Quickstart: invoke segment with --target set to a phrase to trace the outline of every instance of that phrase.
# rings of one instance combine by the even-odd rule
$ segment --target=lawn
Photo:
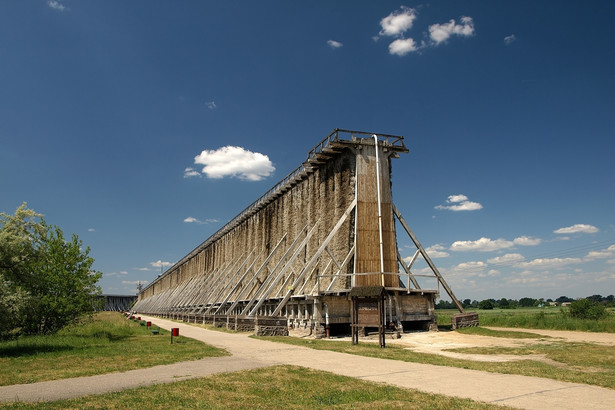
[[[15,403],[4,404],[4,408],[19,409],[37,407],[56,409],[73,409],[94,408],[117,409],[148,408],[192,408],[225,409],[257,408],[270,409],[307,409],[320,408],[377,409],[402,408],[409,409],[502,409],[507,407],[489,405],[467,399],[455,398],[405,389],[293,366],[277,366],[262,369],[220,374],[204,378],[126,390],[119,392],[40,404]]]
[[[181,337],[175,339],[173,344],[170,343],[170,333],[161,329],[159,335],[152,335],[147,328],[125,318],[118,312],[101,312],[92,319],[82,324],[66,328],[54,335],[22,337],[16,340],[0,342],[0,385],[19,384],[123,371],[188,360],[195,360],[207,357],[228,355],[225,351],[207,345],[195,340]]]

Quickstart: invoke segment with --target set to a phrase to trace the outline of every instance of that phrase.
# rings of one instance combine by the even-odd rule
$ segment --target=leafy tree
[[[59,227],[47,225],[40,215],[28,209],[25,203],[16,210],[15,215],[0,214],[0,275],[3,279],[0,283],[0,309],[8,309],[11,302],[16,302],[11,315],[3,314],[0,318],[0,330],[4,336],[10,331],[20,326],[23,333],[48,333],[56,331],[85,314],[93,312],[96,308],[95,295],[100,294],[100,289],[96,284],[102,274],[90,271],[94,260],[89,256],[90,248],[82,248],[82,243],[76,235],[72,235],[71,240],[65,240],[63,233]]]
[[[532,298],[526,297],[519,299],[518,303],[520,307],[530,307],[535,306],[538,304],[538,300]]]
[[[586,299],[581,299],[571,302],[568,312],[571,317],[582,319],[590,319],[597,320],[603,318],[607,315],[607,311],[605,307],[602,303],[597,302],[588,298],[584,298]]]
[[[478,308],[484,310],[490,310],[494,309],[495,305],[492,300],[488,299],[487,300],[483,300],[478,304]]]
[[[566,296],[561,296],[556,299],[555,298],[555,302],[557,302],[559,304],[567,302],[572,302],[575,300]]]

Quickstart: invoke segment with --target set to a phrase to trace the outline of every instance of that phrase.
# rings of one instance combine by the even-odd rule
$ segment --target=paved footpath
[[[510,375],[463,369],[364,357],[334,352],[317,350],[249,338],[247,334],[237,334],[206,330],[202,328],[152,317],[141,317],[165,329],[179,327],[181,337],[190,337],[229,351],[233,356],[213,358],[111,374],[21,385],[0,387],[0,402],[13,401],[46,401],[107,392],[159,383],[165,383],[210,375],[216,373],[234,371],[277,365],[296,365],[376,382],[381,382],[404,388],[415,389],[426,392],[466,398],[489,403],[531,409],[615,409],[615,390],[581,384],[561,382],[537,377]]]

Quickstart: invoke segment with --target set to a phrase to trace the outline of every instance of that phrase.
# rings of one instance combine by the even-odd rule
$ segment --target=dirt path
[[[207,330],[186,324],[142,316],[144,320],[150,320],[164,329],[179,328],[181,337],[190,337],[227,350],[233,355],[229,358],[215,358],[135,371],[72,379],[13,386],[0,387],[0,401],[45,401],[117,390],[132,386],[137,373],[139,386],[170,382],[174,380],[201,377],[203,373],[212,374],[240,369],[277,365],[294,365],[397,386],[432,393],[465,398],[495,404],[502,404],[520,408],[537,409],[594,409],[615,408],[615,390],[575,383],[567,383],[544,378],[512,375],[365,357],[329,351],[319,351],[301,347],[253,339],[246,334],[234,334]],[[435,341],[437,336],[452,336],[441,333],[413,334],[415,343],[419,338]]]

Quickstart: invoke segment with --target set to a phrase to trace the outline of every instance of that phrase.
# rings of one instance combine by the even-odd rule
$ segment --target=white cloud
[[[188,217],[184,219],[183,222],[188,223],[206,224],[211,223],[219,222],[219,220],[211,218],[209,218],[204,221],[202,221],[196,218],[192,217]]]
[[[542,268],[540,269],[557,268],[562,267],[567,265],[580,263],[583,261],[579,258],[540,258],[527,262],[520,262],[517,266],[524,268]]]
[[[601,259],[613,257],[615,256],[615,245],[612,245],[607,248],[602,250],[596,251],[591,251],[586,255],[584,259],[587,260]]]
[[[140,268],[132,268],[139,271],[150,271],[150,268],[146,267],[142,267]]]
[[[430,258],[444,258],[450,256],[449,253],[445,252],[446,248],[439,244],[437,244],[432,246],[425,249],[425,250]]]
[[[512,43],[516,40],[516,36],[513,34],[510,35],[505,37],[504,40],[504,41],[506,45],[510,45]]]
[[[154,262],[150,262],[150,263],[151,266],[156,268],[167,267],[172,266],[172,263],[170,262],[159,260]]]
[[[490,238],[482,237],[475,241],[457,241],[452,244],[450,248],[451,251],[476,251],[485,252],[494,251],[502,249],[510,248],[514,246],[514,242],[503,239],[490,240]]]
[[[437,45],[448,40],[452,35],[465,36],[470,36],[474,34],[474,25],[471,17],[463,16],[460,20],[461,24],[457,24],[455,20],[451,19],[448,23],[440,24],[434,24],[429,26],[429,34],[432,41]]]
[[[201,176],[200,172],[190,167],[187,167],[184,171],[184,178],[188,178],[192,177]]]
[[[509,253],[511,254],[507,254],[486,260],[490,264],[507,264],[519,262],[526,260],[524,256],[518,253]]]
[[[477,202],[470,201],[466,195],[460,194],[450,195],[445,203],[450,205],[438,205],[433,208],[440,210],[463,211],[470,211],[479,210],[483,208],[481,204]]]
[[[584,233],[595,233],[600,230],[596,227],[591,225],[583,224],[576,224],[571,226],[567,227],[560,228],[552,232],[556,234],[563,234]]]
[[[204,150],[198,155],[194,159],[195,164],[204,165],[202,171],[208,178],[219,179],[227,176],[236,177],[243,180],[258,181],[270,175],[275,169],[272,163],[266,155],[252,152],[241,147],[233,146],[227,146],[214,150]],[[192,171],[185,172],[185,175]]]
[[[393,41],[393,42],[389,44],[389,53],[392,55],[396,55],[403,56],[409,53],[418,51],[418,48],[415,42],[411,37],[407,39],[397,39]]]
[[[401,8],[391,13],[387,16],[381,19],[380,24],[382,28],[378,35],[382,36],[399,36],[411,28],[416,17],[416,10],[401,5]]]
[[[205,102],[206,107],[211,110],[217,108],[215,101],[207,101],[209,102]]]
[[[97,231],[93,228],[90,228],[89,227],[88,232],[94,232]]]
[[[127,275],[129,273],[126,271],[120,271],[119,273],[123,275]]]
[[[343,45],[342,43],[334,40],[328,40],[327,43],[331,48],[336,49],[342,47]]]
[[[61,2],[53,0],[51,0],[47,2],[48,6],[51,8],[59,11],[62,12],[66,10],[66,6],[64,6]]]
[[[149,283],[149,281],[141,280],[137,280],[135,281],[123,281],[120,283],[125,284],[132,285],[136,285],[140,284],[145,285]]]
[[[539,238],[534,238],[526,236],[522,236],[514,239],[513,241],[515,245],[526,246],[536,246],[542,243],[542,240]]]

